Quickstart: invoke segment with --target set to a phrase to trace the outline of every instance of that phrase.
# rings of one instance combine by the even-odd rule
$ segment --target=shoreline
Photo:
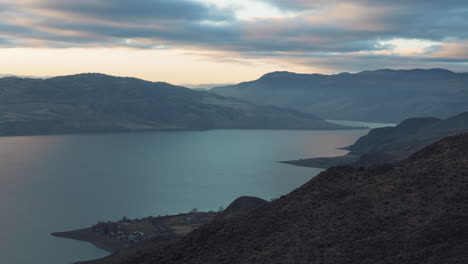
[[[202,132],[206,131],[227,130],[257,130],[298,131],[345,131],[366,130],[370,129],[367,127],[363,127],[341,126],[342,127],[328,128],[225,128],[201,129],[176,128],[156,129],[127,130],[94,130],[72,131],[68,132],[64,131],[60,132],[40,132],[36,133],[32,132],[27,132],[15,134],[0,134],[0,138],[13,137],[20,137],[43,136],[55,136],[78,135],[97,135],[120,134],[144,134],[148,133],[169,132]]]
[[[112,253],[152,240],[173,240],[184,236],[195,229],[213,220],[219,214],[215,212],[193,212],[184,214],[154,217],[150,217],[132,220],[124,218],[121,220],[113,222],[101,222],[91,227],[61,232],[55,232],[50,234],[51,236],[65,239],[69,239],[89,243],[98,248],[106,251]]]
[[[98,248],[111,253],[115,252],[126,247],[125,243],[121,242],[117,240],[114,240],[106,236],[98,234],[95,232],[93,232],[91,227],[87,228],[61,232],[56,232],[49,234],[54,237],[69,239],[89,243]]]
[[[359,160],[360,156],[351,154],[347,154],[342,156],[330,157],[309,158],[303,159],[283,161],[277,161],[280,163],[303,167],[307,167],[323,169],[327,169],[332,167],[343,166],[351,166]]]

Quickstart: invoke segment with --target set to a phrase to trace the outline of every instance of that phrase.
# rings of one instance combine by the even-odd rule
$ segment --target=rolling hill
[[[20,135],[103,132],[178,130],[237,129],[343,129],[344,127],[329,123],[313,115],[276,107],[257,106],[237,99],[230,99],[217,95],[160,82],[150,82],[133,78],[116,77],[100,74],[80,74],[46,79],[35,79],[8,77],[0,79],[0,135]]]
[[[350,151],[347,155],[338,157],[304,159],[284,162],[286,163],[301,166],[327,168],[335,166],[347,165],[360,166],[369,166],[388,163],[394,163],[404,159],[421,149],[445,137],[468,132],[468,111],[446,119],[430,118],[414,118],[405,120],[395,127],[386,127],[373,129],[366,135],[357,140],[353,145],[343,148]]]
[[[290,108],[304,112],[313,113],[325,119],[399,123],[405,119],[424,116],[432,116],[440,118],[445,118],[468,110],[468,73],[457,73],[442,69],[417,70],[396,70],[385,69],[373,71],[366,71],[354,74],[346,73],[332,75],[310,74],[299,74],[288,72],[274,72],[264,75],[258,80],[227,86],[212,88],[212,92],[220,95],[237,98],[261,105],[272,105]]]

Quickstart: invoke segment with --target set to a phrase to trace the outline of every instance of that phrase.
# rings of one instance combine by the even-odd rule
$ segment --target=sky
[[[468,1],[463,0],[232,0],[5,0],[0,0],[0,74],[52,76],[91,72],[123,76],[131,76],[153,81],[164,81],[176,84],[234,83],[256,79],[268,72],[285,70],[295,72],[328,74],[387,68],[401,69],[416,68],[444,68],[460,72],[468,72]]]

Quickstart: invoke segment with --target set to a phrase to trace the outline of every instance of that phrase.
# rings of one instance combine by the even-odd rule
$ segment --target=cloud
[[[156,1],[152,0],[102,0],[98,1],[92,0],[82,0],[78,1],[68,0],[38,0],[36,1],[28,1],[29,7],[47,10],[52,10],[72,14],[76,14],[115,20],[123,20],[136,19],[140,21],[145,20],[151,21],[153,18],[173,20],[202,20],[221,21],[229,19],[233,14],[228,10],[220,10],[212,5],[208,5],[187,0],[160,0]]]
[[[436,58],[444,58],[468,60],[468,41],[466,40],[464,41],[457,41],[449,42],[441,44],[440,48],[433,53],[432,56]]]
[[[415,65],[424,65],[428,63],[453,63],[455,67],[464,67],[468,40],[468,5],[465,0],[412,0],[339,0],[204,0],[79,0],[0,0],[0,47],[125,47],[139,49],[159,49],[184,48],[192,50],[223,52],[231,57],[224,60],[243,61],[254,58],[290,59],[305,66],[317,64],[339,68],[346,67],[355,68],[362,63],[384,67],[391,65],[411,63]],[[363,61],[349,62],[360,57]],[[333,60],[328,64],[324,58]]]
[[[466,1],[462,0],[448,0],[444,1],[436,0],[414,0],[410,1],[404,0],[318,0],[314,1],[302,0],[269,0],[270,2],[278,5],[285,9],[298,10],[311,10],[316,13],[322,13],[324,19],[331,19],[330,14],[338,14],[338,16],[334,15],[334,19],[339,18],[354,17],[354,22],[365,21],[366,17],[373,16],[372,20],[367,20],[367,22],[376,23],[380,25],[385,25],[379,33],[379,37],[422,38],[434,40],[439,40],[448,37],[468,37],[468,31],[463,30],[468,24],[468,5]],[[347,27],[353,27],[354,23],[345,25]],[[379,12],[379,10],[387,10],[384,12]]]

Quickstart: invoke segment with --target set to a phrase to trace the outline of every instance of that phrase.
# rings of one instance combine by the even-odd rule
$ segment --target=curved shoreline
[[[100,249],[104,250],[110,253],[115,252],[123,248],[127,247],[127,245],[121,241],[112,239],[106,236],[97,233],[92,231],[92,228],[85,228],[83,229],[74,230],[68,231],[51,233],[52,236],[62,238],[80,241],[89,243]]]
[[[80,241],[89,243],[100,249],[113,253],[125,248],[142,243],[146,241],[163,237],[173,239],[183,236],[202,225],[211,221],[218,213],[212,212],[193,212],[193,213],[156,217],[149,217],[141,219],[130,220],[125,218],[116,222],[99,223],[91,227],[63,232],[57,232],[51,233],[52,236],[62,238]]]

